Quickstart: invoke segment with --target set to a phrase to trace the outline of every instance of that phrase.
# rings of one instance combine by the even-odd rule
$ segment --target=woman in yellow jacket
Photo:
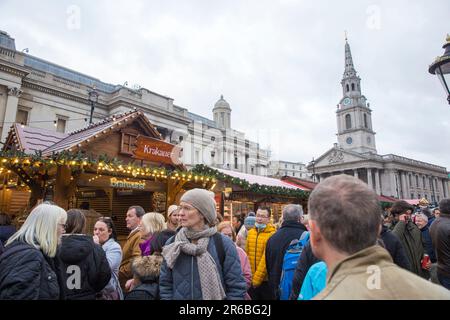
[[[249,230],[247,238],[246,251],[249,259],[253,277],[252,278],[252,288],[249,289],[249,293],[253,300],[269,300],[274,298],[268,284],[268,281],[266,268],[265,253],[266,245],[268,240],[276,231],[276,227],[269,223],[270,219],[270,208],[261,207],[257,210],[255,228]]]

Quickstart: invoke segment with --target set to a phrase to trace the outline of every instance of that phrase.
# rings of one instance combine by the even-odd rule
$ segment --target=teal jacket
[[[304,281],[299,295],[298,300],[310,300],[312,299],[325,288],[326,284],[327,267],[324,261],[313,264],[308,271]]]

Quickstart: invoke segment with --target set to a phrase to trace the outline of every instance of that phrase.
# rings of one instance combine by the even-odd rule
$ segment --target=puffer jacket
[[[276,232],[275,226],[269,223],[264,229],[260,231],[256,228],[249,230],[247,238],[246,248],[246,252],[249,259],[253,277],[252,279],[252,283],[255,287],[261,285],[263,281],[267,281],[268,277],[267,276],[265,250],[267,242],[272,235]]]
[[[17,241],[7,246],[0,259],[0,300],[54,300],[62,298],[61,292],[62,290],[59,278],[60,274],[53,259],[45,256],[40,250],[30,245],[23,242]]]
[[[107,285],[111,278],[111,272],[106,255],[102,247],[94,243],[91,236],[74,234],[75,235],[63,235],[60,250],[60,256],[65,294],[68,300],[94,300],[97,292],[99,292]],[[78,273],[73,266],[79,267],[80,273],[80,280],[78,284],[73,278]]]
[[[154,277],[154,279],[150,281],[150,280],[145,281],[145,282],[138,285],[125,296],[125,300],[159,300],[159,285],[158,283],[159,277]]]
[[[169,268],[164,259],[161,269],[159,284],[160,286],[160,296],[161,300],[202,300],[202,295],[201,286],[196,257],[185,254],[181,252],[176,261],[173,269]],[[228,237],[221,235],[223,246],[225,253],[225,258],[222,265],[220,261],[214,237],[210,238],[207,249],[217,265],[227,300],[243,300],[246,292],[246,282],[242,274],[240,260],[234,243]],[[175,237],[171,237],[166,244],[172,243]]]

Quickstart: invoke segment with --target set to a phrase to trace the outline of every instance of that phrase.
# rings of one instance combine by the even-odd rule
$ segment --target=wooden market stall
[[[259,206],[269,206],[272,210],[272,222],[277,222],[281,216],[283,207],[288,204],[300,204],[306,212],[306,204],[309,194],[305,188],[293,186],[278,179],[267,177],[220,169],[216,169],[203,165],[197,165],[192,171],[214,178],[216,182],[212,190],[216,195],[217,209],[224,219],[229,221],[233,215],[245,216],[250,211],[256,212]]]
[[[36,203],[49,199],[65,209],[87,207],[105,216],[111,216],[115,222],[119,234],[127,234],[125,219],[127,209],[132,205],[141,205],[147,212],[152,211],[165,212],[166,208],[176,200],[177,196],[183,189],[198,186],[207,187],[214,182],[208,178],[186,172],[184,166],[180,161],[181,148],[163,141],[160,134],[141,111],[135,110],[110,117],[69,134],[62,134],[42,129],[26,127],[16,124],[12,127],[0,157],[0,169],[16,177],[17,185],[24,185],[29,195],[29,200],[24,211],[29,211]],[[6,212],[12,204],[6,200],[2,204]],[[10,188],[12,194],[19,191],[17,186]],[[7,186],[3,184],[2,190],[8,190]]]

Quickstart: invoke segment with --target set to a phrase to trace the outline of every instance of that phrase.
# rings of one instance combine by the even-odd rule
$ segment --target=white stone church
[[[314,174],[315,180],[319,181],[329,176],[343,173],[353,175],[364,181],[375,190],[377,194],[404,199],[412,199],[425,198],[432,202],[439,202],[442,198],[449,198],[448,176],[446,168],[436,165],[392,154],[379,155],[377,151],[371,116],[372,111],[361,90],[360,79],[355,70],[349,44],[346,40],[345,49],[345,70],[341,83],[343,90],[343,96],[339,103],[336,113],[338,131],[337,135],[338,141],[332,148],[307,166],[308,170]]]

